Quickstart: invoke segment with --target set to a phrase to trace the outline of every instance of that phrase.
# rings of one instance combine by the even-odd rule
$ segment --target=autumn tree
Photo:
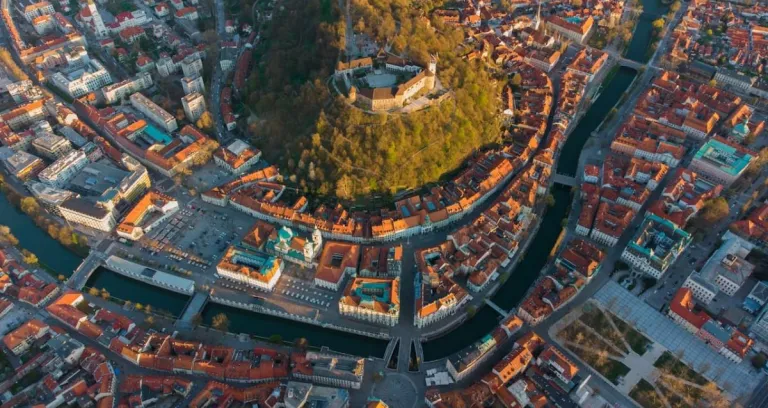
[[[196,123],[196,126],[200,129],[206,132],[211,132],[214,128],[214,119],[212,114],[207,110],[201,114]]]
[[[229,326],[230,324],[229,319],[225,313],[219,313],[213,317],[212,326],[214,329],[226,332],[229,331]]]
[[[723,197],[718,197],[707,201],[706,201],[699,216],[702,226],[711,226],[720,221],[729,215],[729,205],[727,200]]]
[[[21,210],[26,214],[30,216],[34,216],[36,214],[40,211],[40,207],[37,201],[34,197],[24,197],[20,203]]]
[[[5,47],[0,47],[0,61],[11,74],[13,76],[19,81],[28,80],[29,78],[25,72],[17,65],[10,52]]]
[[[17,246],[19,242],[17,238],[12,234],[10,228],[4,225],[0,225],[0,242],[9,244],[13,246]]]
[[[23,248],[22,252],[23,260],[26,264],[32,265],[36,265],[40,262],[39,261],[36,255],[33,253]]]

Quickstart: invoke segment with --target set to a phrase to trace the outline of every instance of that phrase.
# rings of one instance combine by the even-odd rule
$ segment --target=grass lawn
[[[598,358],[597,354],[574,347],[572,347],[565,345],[570,350],[585,362],[591,366],[607,379],[613,383],[618,385],[618,378],[626,375],[630,370],[630,368],[620,362],[609,359],[602,364],[598,364]]]
[[[620,335],[611,325],[604,313],[596,307],[586,309],[579,318],[582,322],[597,332],[604,338],[609,341],[620,350],[626,353],[629,351],[621,340]]]
[[[616,316],[608,312],[617,328],[624,334],[625,339],[635,353],[642,356],[647,351],[647,347],[651,345],[653,342],[643,335],[634,328]]]
[[[658,388],[670,404],[674,407],[687,408],[692,407],[685,400],[669,390],[664,384],[657,380],[656,384]]]
[[[574,322],[561,331],[562,336],[567,340],[587,347],[594,348],[602,350],[606,350],[609,354],[619,358],[623,357],[623,355],[617,352],[612,348],[601,338],[586,330],[578,323]]]
[[[701,385],[706,385],[709,381],[701,375],[689,367],[684,363],[678,359],[671,353],[666,351],[654,362],[654,366],[658,368],[666,368],[668,373],[681,379]]]
[[[644,408],[666,408],[661,398],[650,383],[643,379],[641,379],[633,388],[629,394],[629,396]]]

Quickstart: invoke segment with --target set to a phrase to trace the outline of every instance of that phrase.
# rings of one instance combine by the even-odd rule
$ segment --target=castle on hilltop
[[[377,112],[405,107],[414,96],[423,91],[429,92],[435,89],[437,69],[437,58],[433,56],[425,69],[404,58],[381,51],[374,60],[371,56],[338,63],[334,75],[337,80],[341,80],[347,88],[349,101],[364,109]]]

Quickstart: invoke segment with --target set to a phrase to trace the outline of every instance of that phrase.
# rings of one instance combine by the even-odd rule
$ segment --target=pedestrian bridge
[[[181,316],[176,323],[181,327],[190,328],[192,327],[192,320],[194,316],[201,313],[207,302],[209,296],[207,292],[196,292],[192,298],[188,302]]]
[[[504,318],[508,317],[509,316],[509,312],[503,309],[499,306],[497,305],[489,299],[485,299],[485,303],[493,309],[498,313]]]
[[[561,184],[572,187],[580,185],[579,184],[579,182],[575,177],[563,174],[557,173],[556,173],[553,180],[555,184],[556,183]]]
[[[624,58],[621,58],[619,62],[621,66],[626,67],[632,68],[636,70],[644,69],[646,66],[645,64],[635,61]]]

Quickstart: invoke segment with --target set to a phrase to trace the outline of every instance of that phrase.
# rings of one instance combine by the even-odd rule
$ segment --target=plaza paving
[[[617,282],[609,281],[593,296],[604,307],[625,321],[634,325],[636,329],[674,354],[682,353],[682,360],[692,368],[709,379],[714,381],[722,388],[737,397],[743,394],[751,393],[763,378],[763,374],[755,374],[747,358],[739,364],[735,364],[713,350],[702,340],[694,336],[665,316],[625,290]]]
[[[397,77],[396,75],[384,72],[380,72],[376,71],[378,72],[368,74],[364,77],[369,86],[373,88],[390,87],[394,86],[397,82]]]

